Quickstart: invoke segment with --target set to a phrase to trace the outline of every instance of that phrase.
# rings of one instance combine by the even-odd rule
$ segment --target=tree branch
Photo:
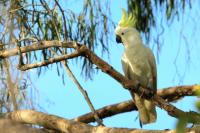
[[[118,128],[110,128],[102,126],[96,126],[98,127],[88,125],[83,123],[71,121],[57,116],[52,115],[48,115],[44,113],[31,110],[23,110],[19,111],[15,111],[10,113],[8,113],[3,117],[14,120],[21,123],[28,124],[32,124],[42,126],[46,128],[55,130],[60,132],[69,133],[77,133],[75,132],[82,133],[126,133],[170,133],[175,133],[175,130],[148,130],[138,129]],[[197,129],[190,128],[186,129],[186,133],[193,132],[199,132],[200,130],[198,129]]]
[[[196,85],[189,85],[187,86],[182,86],[172,87],[161,89],[157,91],[157,95],[161,97],[166,101],[171,102],[175,101],[185,96],[194,96],[197,90],[198,89]],[[98,115],[101,119],[112,116],[118,114],[132,111],[137,110],[137,106],[136,108],[135,104],[132,99],[123,102],[111,105],[106,106],[101,108],[97,110],[96,111]],[[92,113],[88,113],[73,119],[75,121],[77,121],[87,123],[94,122],[95,120]]]
[[[177,118],[180,118],[184,116],[185,118],[189,118],[187,122],[192,123],[200,123],[200,116],[198,113],[194,112],[185,112],[179,109],[167,102],[163,99],[157,95],[155,95],[152,97],[151,97],[153,93],[148,89],[143,88],[145,87],[140,86],[140,89],[137,89],[139,82],[137,81],[132,81],[118,72],[111,66],[106,62],[100,58],[96,55],[84,45],[80,45],[79,43],[73,42],[49,41],[44,41],[40,42],[43,45],[34,46],[32,50],[36,50],[43,49],[51,46],[64,47],[78,49],[82,47],[83,49],[83,56],[93,63],[94,64],[105,73],[112,77],[113,78],[120,83],[125,88],[134,92],[138,94],[143,98],[151,100],[159,107],[166,110],[170,116]],[[8,51],[1,51],[0,54],[0,58],[7,57],[12,55],[16,55],[18,52],[17,48],[16,50],[15,48],[11,53],[13,54],[9,54]],[[31,51],[31,49],[28,49],[26,45],[27,50],[23,47],[22,46],[21,51],[22,53],[26,51]],[[197,89],[200,89],[200,86],[197,86]],[[30,45],[29,48],[31,47]]]
[[[18,133],[16,132],[25,133],[51,133],[46,131],[48,131],[48,130],[37,128],[36,128],[26,125],[23,124],[15,121],[13,120],[8,119],[4,119],[0,118],[0,129],[1,133]],[[51,132],[54,133],[56,132]]]
[[[67,41],[61,41],[54,40],[50,41],[41,41],[31,44],[33,45],[28,46],[20,47],[21,51],[21,53],[25,53],[33,51],[46,49],[52,47],[60,47],[64,46],[68,48],[78,48],[75,45],[75,43],[71,41],[65,42]],[[16,55],[18,55],[18,49],[16,48],[12,49],[6,50],[0,50],[0,58],[4,58]]]
[[[72,53],[71,54],[67,54],[60,56],[58,56],[54,58],[49,58],[49,59],[44,61],[31,64],[29,64],[21,65],[19,68],[20,70],[25,71],[30,69],[39,67],[46,66],[50,64],[62,61],[67,59],[71,59],[82,55],[84,51],[85,51],[83,47],[80,47],[80,48],[76,50]]]
[[[186,96],[196,96],[196,92],[200,89],[200,85],[188,85],[186,86],[179,86],[171,87],[160,89],[157,91],[157,95],[161,96],[164,99],[169,102],[172,102],[178,100],[183,97]]]
[[[13,106],[13,108],[15,111],[18,110],[18,105],[16,97],[16,89],[17,91],[16,86],[16,82],[15,84],[12,80],[12,75],[10,71],[10,65],[8,59],[4,59],[6,60],[3,60],[3,64],[5,69],[4,70],[6,74],[6,81],[9,94],[10,95]]]
[[[185,112],[177,108],[171,104],[167,102],[163,99],[157,95],[152,96],[153,92],[150,91],[150,89],[145,88],[142,86],[140,86],[140,89],[137,89],[139,84],[139,82],[130,80],[129,79],[118,72],[111,66],[106,62],[93,53],[92,51],[86,48],[85,55],[86,59],[87,58],[94,64],[104,72],[113,78],[117,81],[122,84],[123,87],[134,92],[135,93],[139,94],[142,98],[151,100],[153,102],[159,107],[166,110],[170,116],[174,117],[178,119],[182,117],[187,118],[187,122],[190,123],[194,123],[199,124],[200,122],[200,114],[191,111],[189,112]],[[196,86],[197,89],[200,89],[200,86]],[[128,83],[128,87],[127,85]]]

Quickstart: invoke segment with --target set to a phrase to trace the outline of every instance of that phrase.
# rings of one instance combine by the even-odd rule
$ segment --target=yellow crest
[[[136,20],[133,14],[132,13],[128,14],[128,18],[127,19],[127,14],[125,9],[122,9],[122,16],[120,21],[119,22],[119,26],[124,27],[130,27],[135,28],[136,26]]]

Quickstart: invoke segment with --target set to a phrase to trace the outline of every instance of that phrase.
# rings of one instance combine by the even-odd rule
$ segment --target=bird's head
[[[117,26],[115,29],[116,38],[116,42],[118,43],[122,43],[126,46],[125,47],[128,45],[133,45],[137,43],[139,41],[141,41],[140,35],[138,31],[135,29],[136,21],[135,17],[131,14],[127,15],[129,16],[127,18],[126,12],[123,8],[122,10],[122,17]]]

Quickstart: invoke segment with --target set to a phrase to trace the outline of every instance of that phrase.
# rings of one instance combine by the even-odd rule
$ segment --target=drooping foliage
[[[156,13],[158,12],[162,12],[163,16],[165,17],[167,21],[172,21],[176,15],[178,17],[180,14],[184,12],[186,5],[189,5],[191,9],[192,6],[191,1],[192,0],[127,0],[128,8],[129,13],[133,13],[137,21],[137,25],[136,26],[139,31],[143,32],[147,40],[149,39],[151,31],[151,28],[156,26],[157,17]]]

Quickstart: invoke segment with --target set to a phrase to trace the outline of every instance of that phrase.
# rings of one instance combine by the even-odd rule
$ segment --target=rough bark
[[[67,133],[175,133],[175,130],[148,130],[138,129],[118,128],[110,128],[102,126],[97,126],[97,127],[82,123],[78,122],[71,121],[57,116],[52,115],[48,115],[44,113],[30,110],[23,110],[19,111],[15,111],[7,114],[6,115],[5,117],[8,119],[11,119],[21,123],[38,125],[49,129],[52,129],[58,132]],[[197,133],[200,132],[200,129],[194,129],[190,128],[192,129],[186,129],[186,133],[190,133],[193,132]],[[15,133],[13,132],[6,132],[9,133]],[[20,128],[18,131],[22,132],[21,131]]]
[[[33,128],[30,126],[22,124],[13,120],[7,119],[0,119],[0,132],[3,133],[48,133],[46,132],[41,129]]]

